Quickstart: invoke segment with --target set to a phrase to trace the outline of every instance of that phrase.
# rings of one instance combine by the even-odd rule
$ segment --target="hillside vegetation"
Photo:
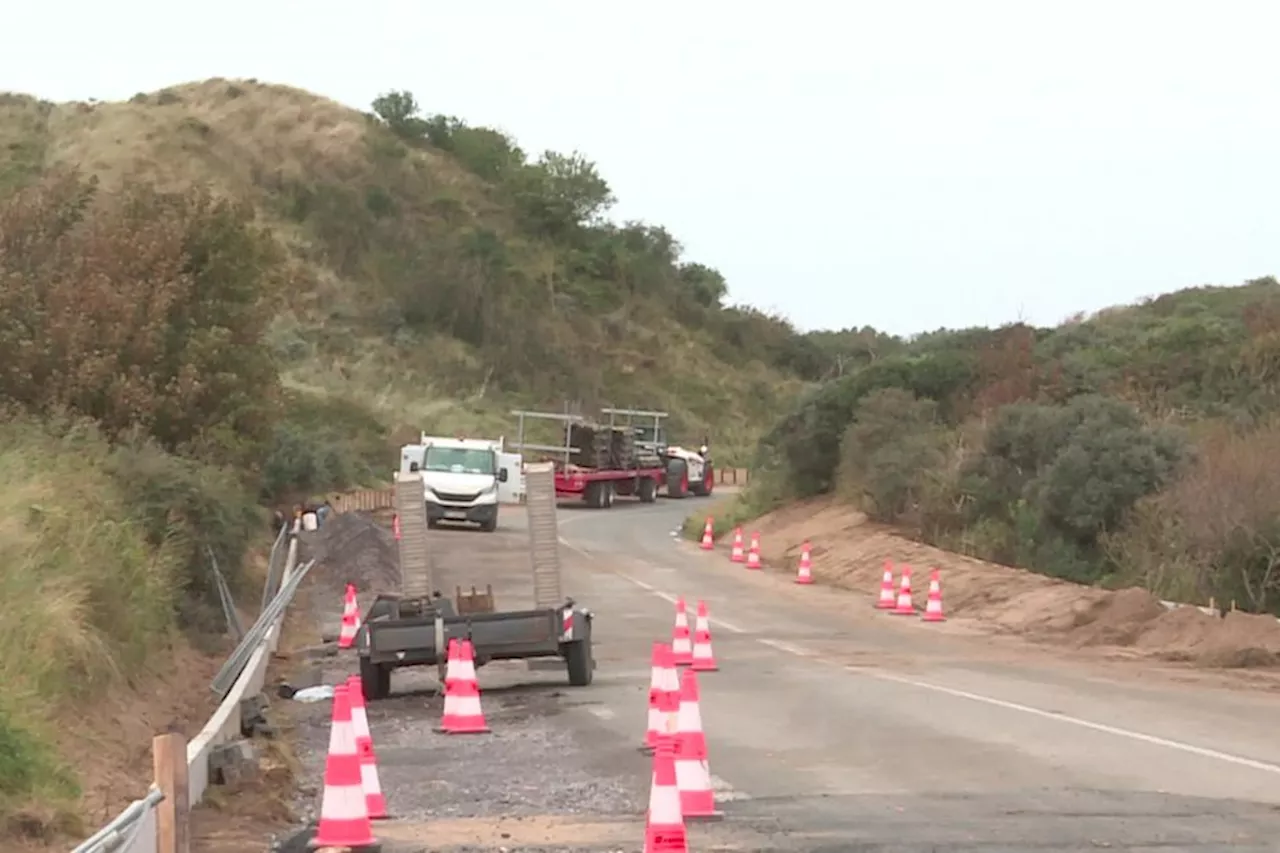
[[[832,493],[881,520],[951,550],[1076,581],[1142,585],[1171,600],[1218,603],[1280,614],[1280,482],[1270,468],[1280,448],[1280,284],[1268,277],[1237,287],[1193,288],[1043,329],[1025,325],[938,331],[903,341],[865,328],[815,336],[841,374],[809,393],[761,441],[762,478],[737,514],[747,516],[791,498]]]
[[[146,770],[128,784],[145,742],[108,742],[119,721],[84,710],[148,693],[156,674],[221,631],[208,559],[215,558],[243,601],[250,598],[245,556],[269,531],[261,502],[276,506],[383,476],[395,460],[394,446],[420,429],[510,435],[512,406],[628,405],[669,410],[673,438],[709,436],[721,463],[742,462],[766,423],[808,386],[840,368],[837,350],[760,311],[726,306],[727,284],[715,269],[683,259],[677,239],[656,224],[608,222],[613,192],[582,154],[546,152],[531,159],[504,133],[421,112],[409,93],[388,92],[365,114],[299,90],[248,81],[211,80],[138,95],[126,103],[51,103],[21,94],[0,95],[0,459],[5,504],[0,534],[0,829],[47,838],[77,830],[86,811],[97,819],[143,791]],[[95,774],[84,755],[102,755],[110,770]]]

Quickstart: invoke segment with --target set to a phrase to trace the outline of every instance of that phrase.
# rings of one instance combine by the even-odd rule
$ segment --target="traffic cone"
[[[684,599],[680,596],[675,603],[676,612],[671,647],[675,665],[682,666],[692,665],[693,659],[693,650],[686,608]]]
[[[892,610],[896,605],[896,597],[893,576],[893,565],[891,560],[885,560],[884,569],[879,597],[875,606],[877,609]]]
[[[889,611],[892,615],[915,615],[912,597],[911,580],[911,567],[907,564],[903,564],[901,578],[895,606],[893,610]]]
[[[742,529],[740,526],[735,529],[730,558],[731,562],[738,563],[743,563],[746,559]]]
[[[646,815],[644,853],[688,853],[686,829],[681,808],[681,799],[676,776],[673,742],[664,739],[658,745],[654,754],[649,803]]]
[[[350,692],[347,685],[341,684],[334,689],[332,719],[329,748],[326,761],[323,791],[318,826],[310,847],[363,848],[375,846],[361,775],[361,767],[353,727]]]
[[[464,659],[461,654],[461,641],[456,638],[451,638],[448,643],[446,674],[444,687],[447,692],[451,684],[459,682],[477,683],[478,679],[473,660],[469,658]]]
[[[724,814],[716,810],[708,761],[707,746],[701,719],[697,676],[692,670],[685,670],[682,675],[679,712],[674,747],[675,771],[683,818],[720,819]]]
[[[447,661],[445,698],[441,723],[437,731],[449,734],[468,734],[489,732],[481,707],[479,686],[474,675],[473,653],[470,641],[463,639],[453,645],[453,655]],[[466,677],[465,667],[469,664],[473,667],[470,679]]]
[[[760,553],[759,532],[753,532],[751,538],[751,542],[746,561],[746,569],[758,570],[762,568]]]
[[[352,647],[359,628],[359,618],[358,603],[354,586],[347,584],[338,645],[339,649],[347,649]]]
[[[713,518],[708,516],[706,520],[700,546],[702,550],[714,550],[715,545],[714,540],[714,527]]]
[[[356,747],[361,763],[362,786],[365,794],[367,812],[371,820],[384,819],[388,817],[385,799],[381,789],[375,754],[368,721],[360,675],[351,675],[347,681],[348,691],[351,701],[351,710]]]
[[[931,622],[937,622],[946,621],[943,611],[940,584],[940,574],[938,568],[932,568],[926,608],[922,616],[922,621]]]
[[[660,729],[658,733],[658,744],[665,742],[669,743],[675,735],[678,715],[680,685],[677,667],[672,658],[669,646],[664,646],[664,653],[660,675]]]
[[[811,550],[809,541],[805,541],[802,545],[797,577],[796,576],[795,584],[807,585],[813,583],[811,572]]]
[[[704,601],[699,600],[697,606],[691,668],[696,671],[704,672],[717,671],[718,667],[712,650],[708,609]]]
[[[643,744],[640,748],[643,752],[655,748],[663,732],[665,721],[664,701],[665,680],[663,672],[671,653],[669,644],[654,641],[651,659],[651,673],[647,722],[647,728]]]

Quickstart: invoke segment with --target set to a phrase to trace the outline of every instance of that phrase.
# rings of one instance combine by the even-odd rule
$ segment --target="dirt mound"
[[[1149,623],[1134,645],[1141,650],[1154,652],[1168,660],[1192,660],[1221,626],[1222,620],[1195,607],[1183,606],[1169,610]]]
[[[1152,622],[1167,613],[1166,609],[1154,595],[1140,588],[1129,588],[1107,595],[1078,617],[1077,624],[1069,633],[1069,641],[1079,646],[1096,645],[1133,646]]]
[[[1238,668],[1280,666],[1280,621],[1269,615],[1255,615],[1232,611],[1219,621],[1217,629],[1210,634],[1194,661],[1201,666]]]
[[[949,617],[971,621],[985,630],[1022,635],[1035,641],[1082,647],[1119,646],[1165,660],[1189,662],[1208,667],[1280,667],[1280,623],[1272,617],[1233,613],[1222,619],[1188,606],[1169,609],[1147,591],[1135,587],[1114,592],[1067,582],[959,555],[904,538],[889,528],[868,521],[863,514],[826,497],[783,508],[747,525],[745,530],[761,532],[762,555],[766,565],[793,573],[802,541],[811,541],[815,580],[872,596],[877,595],[885,561],[893,562],[895,577],[905,563],[914,569],[917,597],[927,585],[928,570],[937,567],[941,573],[944,607]]]
[[[352,582],[361,592],[393,592],[399,586],[399,561],[398,550],[391,531],[377,522],[372,515],[363,511],[329,515],[318,531],[302,534],[301,543],[304,559],[314,559],[318,562],[308,577],[311,582],[339,589]]]

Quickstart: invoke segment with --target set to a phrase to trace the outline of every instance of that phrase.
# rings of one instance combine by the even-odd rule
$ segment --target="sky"
[[[210,76],[247,77],[302,87],[362,109],[386,90],[411,90],[427,113],[443,112],[511,133],[528,152],[579,150],[595,162],[620,199],[611,215],[665,225],[685,247],[685,257],[724,272],[732,299],[784,314],[802,330],[871,325],[897,334],[1019,321],[1052,325],[1074,314],[1190,286],[1238,283],[1280,271],[1280,64],[1275,58],[1280,3],[1243,0],[1076,0],[1070,3],[926,0],[743,2],[649,0],[645,3],[503,0],[476,3],[231,0],[189,6],[152,0],[67,1],[7,8],[0,34],[0,87],[52,99],[116,99]]]

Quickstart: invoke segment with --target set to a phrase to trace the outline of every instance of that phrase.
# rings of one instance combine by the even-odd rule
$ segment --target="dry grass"
[[[155,730],[207,717],[208,693],[199,682],[211,676],[216,662],[190,648],[177,634],[174,620],[177,564],[170,554],[149,548],[130,518],[109,475],[100,466],[108,451],[98,439],[76,434],[54,439],[25,424],[10,423],[0,430],[0,669],[0,828],[39,838],[83,830],[80,822],[117,810],[147,788],[137,771],[149,762],[145,748]]]

